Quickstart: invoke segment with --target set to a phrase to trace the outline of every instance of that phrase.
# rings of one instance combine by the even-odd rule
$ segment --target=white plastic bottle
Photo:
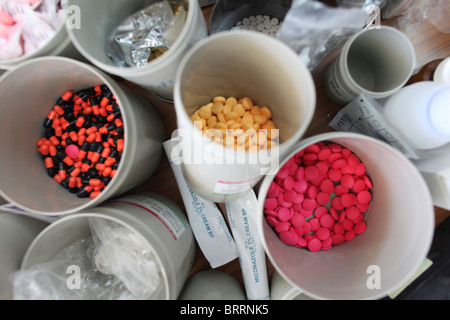
[[[442,61],[441,62],[437,67],[433,75],[433,81],[441,83],[449,84],[450,86],[450,57],[448,57]]]
[[[384,106],[386,119],[391,125],[402,133],[412,147],[422,150],[427,150],[440,147],[450,142],[450,85],[429,81],[424,81],[412,84],[405,87],[400,90],[390,98]]]

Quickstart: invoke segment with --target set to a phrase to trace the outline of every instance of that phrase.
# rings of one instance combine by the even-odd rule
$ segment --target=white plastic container
[[[315,300],[310,297],[302,293],[302,291],[297,288],[293,286],[288,282],[275,270],[273,273],[271,280],[271,300]]]
[[[202,14],[198,0],[184,0],[185,7],[188,13],[185,24],[180,34],[169,50],[160,57],[152,61],[146,66],[142,68],[133,67],[127,68],[117,67],[107,55],[105,49],[112,33],[119,24],[132,14],[159,0],[115,0],[113,6],[111,0],[68,0],[68,6],[74,5],[80,7],[82,28],[76,29],[67,28],[68,33],[75,46],[84,57],[101,69],[109,73],[123,78],[139,85],[151,91],[159,97],[169,101],[173,100],[173,89],[176,70],[185,53],[198,41],[207,36],[207,26]]]
[[[29,246],[35,238],[48,224],[42,221],[23,216],[0,211],[0,300],[12,299],[13,295],[12,290],[11,276],[15,271],[19,270],[23,258]]]
[[[177,298],[182,289],[195,258],[195,240],[184,212],[177,203],[163,196],[152,193],[137,193],[109,201],[98,207],[65,217],[52,224],[40,233],[29,247],[22,262],[22,271],[26,271],[35,265],[42,264],[52,261],[54,256],[77,241],[93,235],[89,224],[89,218],[107,219],[131,230],[135,234],[140,236],[145,245],[151,248],[155,258],[155,262],[160,272],[161,282],[156,299],[163,300],[173,300]],[[70,264],[67,267],[77,262],[66,261]],[[63,273],[62,282],[66,281]]]
[[[241,285],[236,278],[226,273],[216,270],[204,270],[193,275],[187,280],[183,289],[178,298],[180,300],[246,300],[246,295]]]
[[[434,73],[434,75],[433,80],[436,82],[448,84],[450,85],[450,57],[447,57],[439,64]]]
[[[38,50],[34,51],[20,57],[14,59],[4,60],[0,60],[0,75],[3,70],[11,70],[16,66],[31,59],[46,56],[59,56],[71,58],[79,60],[84,60],[82,55],[78,52],[68,36],[66,28],[66,23],[67,22],[63,21],[60,27],[55,31],[54,35],[47,40]]]
[[[195,45],[184,58],[177,73],[174,92],[174,99],[179,135],[182,139],[181,144],[183,163],[187,182],[196,193],[205,199],[215,202],[228,202],[242,197],[254,187],[269,170],[278,166],[279,156],[288,152],[303,136],[312,120],[315,111],[316,97],[315,86],[310,72],[291,49],[278,40],[266,35],[250,31],[223,31],[210,36]],[[213,142],[195,128],[190,118],[197,109],[211,101],[215,96],[242,98],[246,96],[252,98],[256,103],[267,106],[272,110],[274,123],[280,130],[279,147],[255,152],[248,152],[227,148],[220,144]]]
[[[108,199],[124,193],[146,182],[154,173],[159,165],[163,155],[164,126],[158,114],[151,104],[146,104],[137,96],[131,93],[95,67],[71,59],[59,57],[43,57],[28,61],[3,74],[0,80],[0,95],[3,101],[0,106],[0,117],[2,124],[0,131],[0,143],[2,147],[0,153],[0,194],[8,202],[30,213],[47,216],[60,216],[80,211],[98,205]],[[117,174],[97,199],[81,199],[65,190],[48,176],[42,158],[36,149],[36,143],[44,133],[43,122],[59,96],[67,90],[76,91],[101,84],[106,84],[118,100],[125,131],[125,145]]]
[[[427,183],[432,196],[434,205],[438,207],[450,210],[450,152],[442,152],[432,157],[424,158],[426,159],[415,160],[414,163],[419,170]]]
[[[364,92],[375,99],[388,97],[404,86],[412,75],[415,64],[415,53],[413,45],[403,33],[392,27],[384,26],[376,26],[361,31],[350,38],[343,47],[340,54],[327,70],[324,82],[326,93],[331,99],[337,103],[344,105],[350,102]]]
[[[348,242],[327,251],[317,252],[285,245],[266,221],[264,214],[264,205],[266,196],[274,176],[266,176],[261,185],[258,197],[258,230],[268,257],[277,271],[293,289],[288,286],[278,292],[274,298],[292,299],[302,293],[314,299],[361,300],[380,299],[400,288],[410,280],[425,260],[433,239],[435,222],[432,200],[426,184],[416,167],[401,153],[387,144],[378,140],[361,134],[334,132],[316,136],[303,140],[280,165],[284,165],[289,159],[308,146],[324,141],[340,144],[357,154],[366,167],[367,173],[373,184],[371,206],[366,219],[367,227],[365,233]],[[375,274],[378,278],[381,287],[375,288],[368,285]],[[379,269],[379,273],[373,273],[372,269]]]
[[[389,98],[384,107],[384,112],[387,120],[392,126],[400,131],[412,147],[422,150],[426,150],[441,147],[450,142],[450,85],[429,81],[423,81],[405,87]]]

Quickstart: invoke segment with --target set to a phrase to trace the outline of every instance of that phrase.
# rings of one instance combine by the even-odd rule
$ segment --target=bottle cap
[[[441,89],[435,93],[430,101],[430,119],[436,130],[445,135],[450,136],[450,84],[446,85],[442,85],[442,89]]]
[[[448,57],[441,62],[436,69],[434,75],[434,81],[440,83],[450,84],[450,57]]]

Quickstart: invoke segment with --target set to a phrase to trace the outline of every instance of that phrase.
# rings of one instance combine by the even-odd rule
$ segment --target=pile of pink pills
[[[264,206],[265,217],[267,222],[277,233],[281,241],[287,245],[308,249],[312,252],[324,251],[352,240],[358,235],[363,234],[367,227],[365,216],[369,209],[372,198],[371,190],[373,186],[371,180],[366,173],[366,168],[358,156],[348,149],[336,143],[319,142],[304,149],[291,158],[278,172],[268,191]]]

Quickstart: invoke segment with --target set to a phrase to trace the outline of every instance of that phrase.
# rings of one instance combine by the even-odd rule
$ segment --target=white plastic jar
[[[384,107],[386,119],[392,126],[400,131],[412,147],[422,150],[426,150],[441,147],[450,142],[450,85],[429,81],[423,81],[406,86],[390,97]]]

